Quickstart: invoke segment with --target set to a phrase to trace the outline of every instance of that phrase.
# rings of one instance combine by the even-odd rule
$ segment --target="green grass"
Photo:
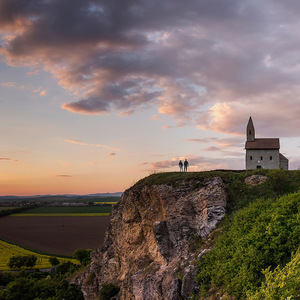
[[[248,293],[247,298],[249,300],[263,300],[286,299],[299,299],[300,295],[300,249],[293,257],[291,261],[282,268],[278,267],[272,272],[269,268],[263,271],[265,276],[266,280],[258,290],[254,294]]]
[[[207,254],[204,258],[199,261],[199,272],[197,279],[199,283],[202,296],[207,297],[208,291],[219,290],[221,289],[235,299],[245,299],[247,293],[256,291],[264,280],[263,270],[269,267],[272,271],[278,266],[285,266],[291,259],[291,255],[299,249],[300,245],[300,192],[275,199],[260,199],[255,201],[243,209],[238,211],[233,217],[228,217],[223,225],[222,232],[216,239],[213,250]]]
[[[119,203],[117,202],[94,202],[94,204],[98,205],[99,204],[103,205],[104,204],[113,205]]]
[[[102,215],[102,214],[106,215],[110,214],[111,210],[111,206],[95,206],[73,207],[54,207],[45,206],[41,207],[38,207],[26,210],[27,211],[19,213],[12,215],[15,216],[21,215],[24,216],[31,216],[40,214],[53,215],[73,215],[81,214],[86,215]]]
[[[16,208],[14,207],[0,207],[0,211],[12,209]]]
[[[119,202],[121,197],[99,197],[97,198],[90,198],[83,200],[85,201],[79,201],[82,202],[87,202],[85,203],[92,202],[99,202],[104,203],[111,202],[115,203]]]
[[[25,249],[19,246],[14,245],[0,240],[0,271],[9,270],[11,269],[6,265],[9,261],[10,257],[19,255],[23,256],[28,255],[33,255],[37,256],[37,263],[35,267],[33,268],[38,269],[47,268],[51,268],[51,264],[49,262],[49,255],[45,255],[41,254],[31,251]],[[78,261],[74,259],[63,258],[61,257],[56,257],[62,262],[70,261],[73,263],[78,264]]]

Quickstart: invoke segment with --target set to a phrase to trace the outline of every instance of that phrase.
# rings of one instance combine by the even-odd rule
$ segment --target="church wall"
[[[288,170],[288,162],[290,162],[286,159],[280,159],[280,168],[286,170]]]
[[[263,169],[279,169],[280,164],[279,151],[280,150],[269,150],[249,149],[247,150],[246,151],[246,169],[255,169],[259,166]],[[263,158],[261,161],[261,157]],[[269,158],[272,157],[272,159]],[[252,156],[252,161],[251,159]]]

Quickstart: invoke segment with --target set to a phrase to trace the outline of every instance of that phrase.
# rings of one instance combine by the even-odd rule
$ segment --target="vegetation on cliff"
[[[206,299],[215,295],[216,299],[222,295],[231,299],[300,299],[300,290],[299,286],[300,278],[299,274],[300,218],[299,208],[300,202],[300,171],[273,170],[233,171],[220,170],[216,171],[189,173],[160,173],[151,175],[137,182],[135,186],[167,184],[176,187],[190,187],[199,188],[208,180],[216,176],[220,176],[226,185],[227,198],[227,216],[214,235],[214,248],[201,258],[198,264],[199,271],[196,277],[200,288],[200,294],[195,298]],[[254,175],[266,176],[267,180],[262,180],[259,184],[249,185],[244,180]],[[198,251],[203,250],[205,246],[200,242]]]
[[[300,216],[300,192],[274,199],[276,195],[295,189],[295,178],[298,179],[298,172],[288,172],[278,171],[268,171],[269,179],[265,184],[256,187],[244,194],[242,189],[236,194],[245,199],[241,202],[248,202],[251,197],[251,190],[255,194],[259,193],[259,189],[263,188],[265,194],[273,198],[262,198],[253,201],[244,208],[227,217],[222,226],[222,232],[216,239],[213,249],[199,261],[199,272],[197,277],[200,287],[200,293],[202,297],[219,292],[226,294],[237,299],[245,299],[248,294],[249,299],[298,299],[300,294],[299,285],[299,270],[295,267],[299,262],[300,230],[299,222]],[[297,255],[291,260],[292,254],[298,250]],[[238,186],[238,181],[232,184]],[[298,281],[298,285],[293,283]]]
[[[16,300],[23,299],[21,300],[44,299],[62,299],[83,300],[83,296],[79,287],[68,283],[67,278],[71,276],[75,272],[79,270],[80,266],[72,264],[71,262],[64,262],[52,267],[49,272],[42,272],[38,270],[34,272],[30,272],[23,270],[19,272],[0,272],[0,300]]]
[[[259,169],[257,170],[240,171],[228,170],[220,170],[200,172],[178,172],[156,173],[142,179],[135,184],[134,187],[144,186],[161,185],[163,184],[175,187],[183,187],[188,186],[196,189],[203,186],[205,182],[217,176],[221,177],[224,182],[227,186],[226,191],[228,195],[227,214],[231,214],[259,198],[276,198],[284,194],[298,191],[300,184],[300,171],[271,170]],[[260,175],[267,176],[268,180],[264,183],[253,186],[248,185],[245,183],[245,179],[252,175]]]

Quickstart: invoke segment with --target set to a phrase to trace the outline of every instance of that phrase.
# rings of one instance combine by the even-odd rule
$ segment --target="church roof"
[[[280,149],[280,147],[279,138],[257,138],[259,139],[255,139],[255,141],[247,141],[245,145],[245,149]]]
[[[284,160],[288,161],[288,160],[285,156],[280,153],[279,154],[280,160]]]

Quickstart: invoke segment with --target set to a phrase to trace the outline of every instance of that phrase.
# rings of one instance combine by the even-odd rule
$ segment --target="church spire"
[[[254,142],[255,140],[255,131],[253,123],[251,116],[250,116],[247,127],[246,131],[247,139],[248,142]]]

